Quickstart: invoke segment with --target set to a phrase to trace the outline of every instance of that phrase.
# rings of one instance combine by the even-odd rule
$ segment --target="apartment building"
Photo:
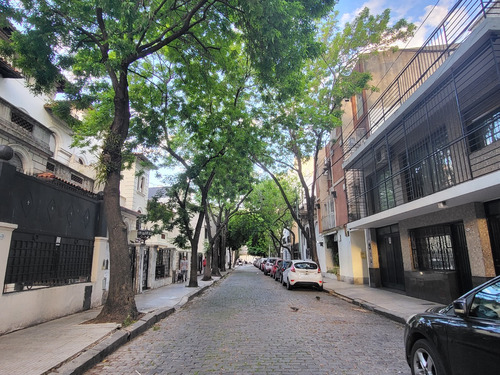
[[[413,296],[439,302],[447,302],[473,287],[500,273],[500,43],[500,12],[496,1],[458,1],[439,26],[374,102],[364,107],[355,102],[352,128],[343,127],[341,142],[334,143],[342,147],[341,157],[344,174],[336,185],[334,177],[332,185],[337,197],[345,191],[347,207],[347,222],[338,221],[335,228],[345,227],[344,235],[349,235],[352,248],[366,258],[367,271],[359,271],[359,277],[367,278],[371,286],[387,288]]]

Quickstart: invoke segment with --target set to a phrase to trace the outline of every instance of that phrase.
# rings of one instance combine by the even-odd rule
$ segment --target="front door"
[[[386,287],[405,291],[404,272],[398,224],[377,229],[377,244],[378,248],[381,279],[382,285]]]
[[[486,204],[486,209],[488,224],[492,253],[496,275],[500,275],[500,201],[494,201]]]
[[[473,288],[468,250],[467,246],[464,226],[463,222],[459,222],[450,224],[452,244],[454,256],[456,261],[455,264],[457,275],[459,291],[461,295]]]

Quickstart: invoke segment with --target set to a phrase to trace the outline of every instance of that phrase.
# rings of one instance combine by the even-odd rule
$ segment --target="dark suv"
[[[413,375],[422,374],[442,375],[471,374],[491,375],[500,373],[500,275],[470,291],[446,307],[429,309],[424,313],[414,315],[408,319],[405,329],[405,340],[406,358]]]

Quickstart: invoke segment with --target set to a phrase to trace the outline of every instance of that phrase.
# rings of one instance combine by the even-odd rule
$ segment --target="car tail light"
[[[317,271],[318,269],[318,273],[321,273],[320,267],[318,267]]]
[[[294,266],[292,264],[291,270],[290,268],[290,272],[296,272],[296,270]]]

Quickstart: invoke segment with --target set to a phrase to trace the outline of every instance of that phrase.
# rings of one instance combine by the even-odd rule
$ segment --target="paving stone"
[[[238,268],[216,286],[206,291],[173,314],[155,324],[155,329],[150,329],[119,349],[86,373],[90,375],[113,374],[162,374],[166,375],[185,374],[317,374],[380,375],[411,374],[404,357],[403,325],[330,295],[313,290],[303,289],[288,290],[252,266]]]

